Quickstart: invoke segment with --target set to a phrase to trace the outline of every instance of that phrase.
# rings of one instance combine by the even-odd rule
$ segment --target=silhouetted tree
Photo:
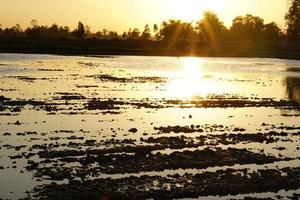
[[[147,24],[145,27],[143,32],[142,33],[141,38],[144,40],[149,40],[151,37],[151,30],[149,25]]]
[[[265,37],[262,39],[266,42],[276,43],[282,40],[283,38],[283,34],[281,30],[275,22],[272,22],[264,25],[263,36]]]
[[[108,38],[106,39],[113,40],[117,40],[119,37],[118,33],[114,31],[109,31]]]
[[[193,26],[189,23],[182,22],[181,20],[174,20],[170,19],[172,20],[162,22],[162,25],[160,30],[160,34],[159,38],[163,40],[168,41],[171,43],[181,42],[182,41],[195,40],[197,35],[196,31],[195,31]]]
[[[233,40],[244,41],[244,42],[249,41],[255,41],[259,40],[262,35],[264,28],[264,20],[258,16],[254,16],[250,14],[248,14],[243,17],[239,16],[233,19],[233,22],[230,30],[231,36]]]
[[[122,36],[120,37],[124,40],[126,40],[128,36],[127,37],[127,32],[123,32]]]
[[[300,41],[300,0],[289,0],[291,4],[289,11],[286,16],[287,24],[287,36],[292,42],[281,42],[286,36],[277,24],[273,22],[265,24],[262,18],[248,14],[244,16],[239,16],[235,18],[229,31],[215,13],[211,12],[205,12],[202,19],[195,23],[187,23],[180,20],[173,20],[163,21],[160,27],[155,23],[152,28],[147,24],[142,32],[136,28],[125,32],[121,35],[114,31],[103,29],[102,31],[92,32],[88,26],[84,26],[83,22],[79,22],[77,28],[71,32],[68,26],[60,26],[56,24],[49,26],[39,25],[38,21],[34,19],[30,23],[31,25],[23,31],[19,23],[9,28],[4,28],[0,25],[0,37],[22,37],[47,39],[50,38],[80,38],[106,40],[145,40],[154,39],[168,41],[157,43],[157,47],[162,44],[167,44],[167,48],[177,48],[186,52],[196,53],[198,47],[204,48],[203,44],[208,44],[208,50],[214,50],[230,48],[236,51],[232,47],[236,48],[238,53],[241,50],[251,51],[255,46],[259,50],[273,50],[279,48],[291,51],[294,44],[298,45],[296,41]],[[154,33],[154,37],[150,34]],[[284,44],[281,46],[277,45]]]
[[[287,37],[291,40],[300,41],[300,0],[289,0],[290,2],[290,7],[285,17],[287,26]]]
[[[92,33],[90,30],[88,34],[87,32],[87,37],[90,38],[105,40],[113,40],[120,39],[120,37],[117,32],[113,31],[109,31],[106,29],[101,30],[103,31],[99,31],[95,33]]]
[[[98,39],[103,39],[103,35],[101,31],[97,31],[94,35],[95,38]]]
[[[198,31],[199,37],[200,42],[201,40],[217,48],[220,44],[221,42],[225,40],[227,30],[223,22],[219,20],[218,16],[215,13],[211,12],[204,12],[203,17],[203,19],[197,22],[196,29]]]
[[[39,24],[37,20],[36,19],[32,19],[30,23],[32,28],[39,26]]]
[[[161,27],[160,34],[160,38],[167,41],[174,41],[181,40],[182,38],[183,26],[183,22],[179,20],[171,20],[167,21],[163,21]]]
[[[127,34],[127,39],[132,40],[138,40],[140,37],[141,31],[140,33],[139,29],[135,28],[133,30],[131,29],[130,28]]]
[[[20,25],[18,24],[15,25],[10,28],[4,28],[6,29],[2,30],[2,34],[0,34],[6,37],[19,37],[23,35],[23,30],[22,30]]]
[[[159,28],[157,24],[154,24],[153,27],[153,32],[156,33],[157,32]]]
[[[67,26],[62,26],[64,27],[59,27],[59,31],[60,37],[65,38],[71,37],[70,36],[70,28]]]
[[[153,27],[154,38],[157,39],[159,39],[159,28],[157,24],[154,24]]]
[[[29,26],[24,32],[24,34],[26,37],[30,37],[35,38],[35,37],[40,38],[67,38],[71,37],[71,35],[70,30],[68,26],[64,26],[64,27],[58,25],[54,23],[50,27],[46,26],[41,26],[37,25],[37,23],[33,22],[35,23],[30,23],[32,24],[30,28]]]
[[[59,26],[56,24],[54,24],[48,29],[47,34],[50,38],[51,37],[58,38],[59,36]]]
[[[104,38],[108,33],[109,31],[108,30],[104,28],[102,31]]]
[[[84,27],[84,35],[88,38],[92,38],[93,37],[92,34],[90,26],[86,25]]]
[[[17,37],[22,35],[22,31],[23,32],[20,24],[16,24],[16,25],[12,27],[13,30],[15,34],[16,37],[17,35]]]
[[[74,32],[77,38],[84,38],[85,34],[85,27],[81,21],[80,23],[79,21],[78,26],[77,28]]]
[[[42,35],[45,36],[42,30],[43,28],[43,26],[39,26],[38,21],[35,19],[33,19],[30,21],[31,27],[29,27],[25,30],[25,34],[30,37],[42,37]]]

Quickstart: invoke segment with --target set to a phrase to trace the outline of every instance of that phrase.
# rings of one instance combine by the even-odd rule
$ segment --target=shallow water
[[[142,146],[157,146],[152,150],[152,154],[161,153],[166,156],[176,152],[201,150],[208,148],[225,150],[230,147],[236,149],[246,149],[251,152],[272,156],[279,159],[286,158],[285,166],[300,167],[299,155],[300,109],[300,61],[262,58],[219,58],[110,56],[88,57],[18,54],[0,54],[0,110],[0,165],[5,169],[0,169],[0,198],[19,198],[33,195],[33,189],[37,186],[55,181],[68,183],[68,179],[56,180],[46,175],[38,177],[39,169],[26,170],[28,159],[37,162],[39,168],[48,167],[52,169],[58,166],[75,171],[82,170],[82,162],[64,162],[51,159],[47,161],[37,153],[42,150],[51,151],[100,149],[114,149],[125,146],[125,148],[115,152],[121,154],[126,153],[126,145],[135,148]],[[94,163],[94,168],[103,168],[101,172],[86,176],[92,179],[114,177],[120,175],[139,174],[112,163],[114,170],[107,170],[104,165]],[[165,166],[164,170],[170,174],[181,173],[199,173],[206,169],[196,170],[191,168],[183,169],[170,169]],[[256,171],[255,163],[241,163],[237,161],[238,169],[251,168]],[[180,147],[167,139],[185,137],[184,142]],[[253,134],[253,138],[241,139],[241,135],[234,139],[228,134]],[[221,169],[234,168],[227,165],[210,163],[210,167],[216,167]],[[147,174],[158,169],[141,167],[139,172]],[[278,159],[275,163],[264,163],[264,168],[273,169]],[[273,141],[263,142],[257,138],[258,133],[262,133],[261,137]],[[151,143],[149,138],[159,139],[157,143]],[[96,140],[90,145],[86,145],[88,140]],[[198,125],[201,132],[192,128]],[[157,172],[164,177],[169,174]],[[161,141],[164,136],[166,141],[168,145]],[[80,177],[72,174],[73,180]],[[196,142],[204,139],[204,144]],[[282,196],[291,194],[281,192]],[[137,131],[128,131],[134,127]],[[26,157],[29,152],[34,155]],[[17,155],[21,158],[11,158]],[[42,147],[34,148],[37,144]],[[276,134],[268,135],[272,131]],[[280,135],[283,131],[287,135]],[[118,167],[124,171],[117,171]],[[186,141],[192,141],[192,145]]]

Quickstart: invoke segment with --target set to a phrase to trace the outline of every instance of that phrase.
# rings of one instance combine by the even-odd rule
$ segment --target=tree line
[[[0,25],[0,37],[36,38],[55,39],[84,39],[107,40],[139,40],[166,41],[170,44],[177,44],[183,42],[188,42],[211,46],[217,48],[225,43],[239,43],[248,44],[255,43],[275,45],[279,43],[286,42],[300,43],[300,0],[290,0],[290,7],[285,17],[286,21],[286,29],[282,30],[275,22],[265,23],[263,19],[258,16],[254,16],[250,14],[243,16],[238,16],[234,18],[230,27],[226,27],[216,14],[212,12],[204,12],[203,18],[198,21],[189,23],[178,20],[171,19],[167,21],[163,21],[160,25],[155,24],[151,26],[147,24],[142,31],[136,28],[127,30],[121,34],[105,29],[92,33],[90,27],[85,25],[79,21],[77,28],[72,30],[67,26],[60,26],[56,24],[49,26],[39,25],[38,20],[31,20],[31,26],[23,30],[19,24],[8,28],[2,28]]]

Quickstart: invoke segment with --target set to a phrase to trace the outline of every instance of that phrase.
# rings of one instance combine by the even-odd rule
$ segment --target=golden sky
[[[204,10],[214,10],[225,24],[225,25],[230,26],[232,19],[236,16],[248,13],[261,16],[267,22],[275,21],[284,29],[284,16],[287,10],[288,6],[287,0],[0,0],[0,23],[4,27],[11,26],[18,23],[23,27],[29,26],[32,19],[38,20],[39,24],[52,25],[54,22],[60,25],[67,25],[72,28],[76,27],[79,20],[93,28],[92,31],[99,30],[105,28],[120,32],[128,29],[129,27],[142,29],[145,24],[160,24],[161,21],[173,18],[182,19],[186,21],[191,21],[196,20],[201,17]]]

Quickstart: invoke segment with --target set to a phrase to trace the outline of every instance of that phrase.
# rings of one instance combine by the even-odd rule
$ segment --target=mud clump
[[[135,77],[116,77],[111,75],[105,74],[99,74],[101,75],[97,75],[93,76],[93,77],[102,81],[103,82],[111,82],[128,83],[165,83],[167,82],[167,78],[161,77],[145,77],[147,76]]]
[[[207,148],[203,150],[176,152],[167,155],[159,153],[152,154],[150,149],[145,148],[143,149],[136,149],[134,155],[125,153],[114,154],[99,150],[86,152],[82,150],[80,151],[75,150],[46,152],[48,151],[40,152],[38,153],[41,158],[64,158],[71,157],[76,158],[75,160],[83,165],[88,165],[97,163],[101,173],[113,174],[116,173],[137,173],[141,171],[162,171],[168,169],[187,169],[192,168],[199,169],[203,169],[208,167],[232,165],[237,164],[259,164],[272,163],[281,160],[289,160],[284,158],[280,159],[275,157],[251,152],[245,149],[233,149],[231,148],[224,150],[218,148],[214,149]]]
[[[180,126],[176,126],[160,127],[155,127],[154,130],[157,130],[163,133],[172,133],[170,132],[177,133],[193,133],[197,132],[201,133],[205,131],[199,126],[195,126],[191,125],[193,126],[186,126],[184,127]]]
[[[100,86],[96,85],[76,85],[77,88],[97,88]]]
[[[139,131],[135,128],[132,128],[128,130],[129,132],[133,133],[137,133]]]
[[[145,175],[140,177],[131,177],[119,179],[101,179],[82,181],[72,181],[68,184],[59,185],[54,183],[35,189],[35,193],[39,196],[49,199],[100,199],[104,198],[115,199],[167,199],[190,198],[196,198],[208,196],[220,196],[269,192],[277,192],[282,189],[291,190],[299,188],[300,168],[285,168],[281,170],[271,169],[260,170],[257,172],[248,172],[247,169],[237,170],[230,169],[224,170],[220,170],[216,172],[207,172],[194,175],[190,174],[186,174],[182,176],[178,175],[170,175],[166,177],[158,176],[149,176]],[[295,194],[292,196],[296,197],[300,195]],[[286,175],[282,175],[283,171]]]
[[[57,79],[55,78],[45,78],[47,77],[40,78],[25,76],[6,76],[6,78],[12,78],[20,80],[27,82],[32,83],[35,81],[40,80],[48,80],[48,81],[53,79]]]
[[[146,82],[155,83],[165,83],[167,82],[167,78],[163,77],[135,77],[133,78],[134,82],[141,83],[148,83]]]
[[[20,121],[17,121],[13,124],[20,126],[18,125],[22,125],[22,123]]]
[[[11,99],[1,95],[0,98],[0,103],[4,101],[7,101]]]
[[[116,77],[109,75],[97,75],[95,76],[94,77],[94,78],[99,79],[103,82],[117,82],[126,83],[131,82],[131,80],[126,78],[122,78]]]
[[[277,101],[273,99],[269,98],[264,98],[256,100],[245,99],[243,98],[239,99],[225,98],[213,98],[211,99],[199,99],[183,101],[184,100],[167,100],[165,101],[166,105],[171,105],[178,106],[182,108],[234,108],[255,107],[272,107],[280,109],[294,109],[299,110],[300,108],[300,103],[285,100],[281,100]]]
[[[51,72],[62,72],[65,70],[61,69],[44,69],[40,68],[42,69],[38,69],[38,71]]]
[[[55,97],[54,100],[80,100],[85,99],[87,98],[82,95],[78,93],[56,93],[54,94],[59,95],[59,97]]]
[[[126,101],[107,99],[94,99],[96,98],[93,99],[88,101],[88,102],[84,104],[86,109],[91,110],[118,110],[122,108],[124,109],[132,107],[139,109],[142,108],[150,108],[154,109],[163,108],[164,106],[157,103],[151,102],[146,102],[142,100],[140,101],[136,101],[132,100],[130,101]]]
[[[116,110],[120,109],[120,104],[124,104],[121,102],[117,102],[113,100],[103,100],[97,99],[93,99],[91,100],[87,103],[85,104],[85,108],[89,110],[107,110],[118,109]]]

